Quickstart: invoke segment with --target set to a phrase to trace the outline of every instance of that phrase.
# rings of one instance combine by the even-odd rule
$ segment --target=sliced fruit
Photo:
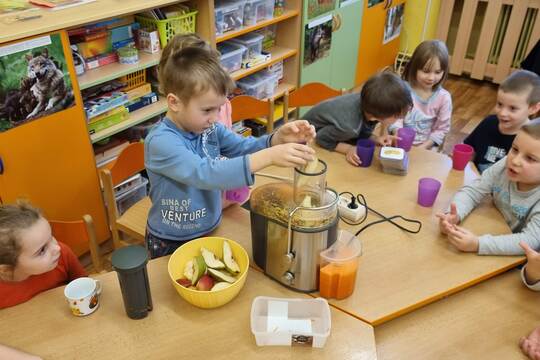
[[[197,283],[197,290],[202,291],[210,291],[214,285],[214,279],[210,276],[206,274],[202,276]]]
[[[315,172],[317,168],[318,164],[318,160],[317,156],[313,155],[313,160],[308,161],[304,169],[304,172],[310,174]]]
[[[237,279],[219,270],[208,268],[208,271],[210,275],[219,280],[224,281],[230,283],[234,283]]]
[[[218,282],[216,283],[215,283],[211,290],[211,291],[215,291],[224,289],[230,286],[231,284],[227,282]]]
[[[184,287],[189,288],[192,284],[191,285],[191,280],[186,278],[181,278],[176,280],[178,284],[179,284]]]
[[[201,253],[208,268],[220,269],[225,268],[225,264],[217,258],[215,254],[212,252],[203,247],[201,247]]]
[[[185,265],[183,274],[185,277],[187,279],[191,281],[194,272],[193,269],[193,260],[189,260]]]
[[[232,251],[230,245],[227,241],[223,241],[223,260],[225,264],[227,270],[232,273],[239,273],[240,269],[237,263],[233,257],[232,255]]]
[[[191,283],[192,285],[196,285],[199,279],[206,273],[207,267],[205,262],[202,256],[196,256],[193,260],[193,275],[191,279]]]

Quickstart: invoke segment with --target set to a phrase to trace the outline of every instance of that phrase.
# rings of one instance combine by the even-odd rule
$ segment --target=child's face
[[[521,130],[515,138],[510,151],[508,155],[506,164],[507,174],[510,180],[517,183],[519,191],[527,191],[532,189],[540,184],[540,140],[536,139]]]
[[[498,90],[497,97],[497,102],[495,108],[496,114],[499,121],[498,125],[500,133],[510,135],[515,134],[518,132],[522,125],[526,123],[530,115],[534,114],[536,106],[529,106],[527,99],[529,95],[527,91],[518,93],[505,92],[501,90]]]
[[[40,218],[34,225],[27,229],[22,230],[18,233],[21,243],[21,251],[14,269],[14,273],[19,277],[25,278],[31,275],[38,275],[52,270],[57,266],[60,255],[61,255],[60,248],[56,240],[52,235],[50,225],[44,218]]]
[[[441,68],[439,59],[435,57],[430,60],[425,64],[423,68],[418,70],[416,75],[416,79],[418,86],[425,90],[432,90],[435,85],[439,83],[444,75],[444,72]]]
[[[367,121],[376,121],[380,122],[383,126],[387,126],[391,125],[397,121],[399,119],[403,117],[403,116],[396,115],[389,117],[378,117],[369,113],[365,112],[364,111],[364,115]]]
[[[218,119],[219,108],[227,101],[225,96],[216,94],[215,90],[210,90],[196,97],[191,98],[187,104],[186,104],[177,98],[176,109],[174,109],[175,119],[172,119],[182,130],[199,134],[212,126]],[[170,94],[169,94],[169,96],[175,96]]]

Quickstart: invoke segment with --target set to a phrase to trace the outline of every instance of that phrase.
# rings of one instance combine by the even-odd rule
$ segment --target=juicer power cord
[[[389,222],[400,229],[407,232],[415,234],[420,232],[422,225],[421,221],[406,218],[400,215],[395,215],[388,217],[373,209],[369,207],[365,198],[362,194],[355,195],[350,192],[347,191],[339,193],[340,196],[344,194],[351,196],[351,202],[349,206],[358,206],[358,204],[364,206],[366,210],[363,217],[360,221],[356,223],[352,223],[340,216],[341,220],[350,225],[360,225],[367,219],[368,211],[370,211],[383,219],[374,221],[365,225],[354,234],[357,236],[363,231],[373,225],[385,222]],[[395,222],[394,219],[400,219],[406,222],[417,224],[418,228],[414,230],[409,229]]]

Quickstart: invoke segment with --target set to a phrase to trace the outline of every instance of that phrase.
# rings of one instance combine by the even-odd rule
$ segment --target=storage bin
[[[253,59],[260,55],[262,51],[262,42],[265,36],[255,33],[247,33],[247,34],[240,36],[230,40],[229,42],[241,45],[248,49],[244,54],[242,59],[247,62],[249,59]]]
[[[143,70],[138,70],[118,78],[118,79],[121,83],[125,84],[125,88],[121,89],[126,92],[136,88],[145,84],[146,82],[146,73],[145,69],[141,69]]]
[[[311,299],[277,298],[258,296],[253,300],[250,317],[251,321],[251,330],[255,337],[258,346],[279,345],[301,345],[319,348],[323,348],[331,331],[331,315],[329,306],[327,301],[321,298]]]
[[[120,194],[121,195],[115,195],[116,202],[119,215],[121,215],[128,209],[140,200],[147,196],[147,189],[148,179],[141,176],[141,182]]]
[[[277,86],[277,76],[270,74],[266,72],[259,72],[244,78],[237,80],[237,86],[243,90],[247,95],[261,99],[271,97],[274,93]]]
[[[274,0],[247,0],[244,7],[244,11],[243,26],[250,26],[254,25],[259,22],[273,17],[274,7]]]
[[[215,20],[216,34],[219,35],[229,31],[237,30],[241,28],[243,24],[244,8],[245,1],[224,1],[220,2],[216,2],[215,7]]]
[[[263,80],[266,82],[266,89],[265,91],[267,95],[266,97],[270,97],[274,95],[277,90],[279,82],[279,79],[277,74],[271,72],[267,69],[258,72],[252,75],[256,78]]]
[[[276,24],[272,24],[261,29],[254,31],[257,33],[264,36],[262,43],[262,46],[263,50],[267,51],[275,45],[277,26]]]
[[[160,38],[161,47],[164,48],[170,39],[175,35],[181,33],[194,33],[196,30],[196,15],[198,11],[195,10],[177,17],[173,17],[163,20],[159,20],[143,16],[144,15],[135,15],[135,20],[140,23],[142,29],[158,30]]]
[[[282,80],[283,78],[283,60],[280,61],[275,63],[271,65],[267,68],[268,72],[269,72],[277,76],[277,78],[278,82]]]
[[[247,49],[242,45],[236,43],[228,42],[222,42],[217,45],[217,50],[221,53],[220,60],[222,66],[230,73],[231,73],[240,69],[242,64],[242,59]]]

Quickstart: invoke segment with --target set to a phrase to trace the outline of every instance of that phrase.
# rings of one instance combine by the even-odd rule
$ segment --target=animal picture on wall
[[[317,21],[306,25],[304,40],[304,53],[303,62],[304,66],[310,65],[318,60],[327,56],[330,54],[332,35],[332,17],[328,16],[328,21],[321,22]]]
[[[384,32],[383,44],[387,43],[398,37],[400,34],[403,21],[404,9],[405,3],[392,7],[387,10]]]
[[[0,47],[0,132],[5,131],[28,122],[60,111],[74,105],[74,98],[71,80],[67,71],[66,59],[59,34],[54,34]]]

